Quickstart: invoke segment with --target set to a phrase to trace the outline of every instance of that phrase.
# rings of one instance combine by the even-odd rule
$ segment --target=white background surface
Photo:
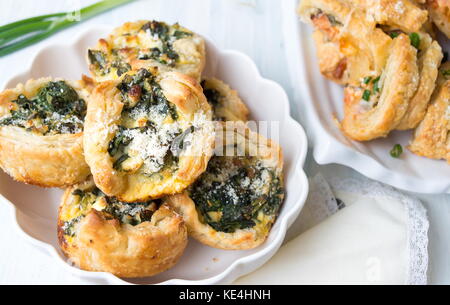
[[[281,22],[285,12],[281,10],[280,0],[141,0],[132,4],[107,13],[64,31],[45,41],[9,56],[0,58],[0,87],[10,75],[8,71],[15,73],[24,70],[30,62],[32,55],[49,42],[63,42],[80,32],[91,24],[108,24],[115,26],[129,20],[154,18],[170,22],[178,21],[185,26],[211,38],[218,47],[238,50],[247,54],[255,61],[263,76],[278,82],[284,87],[290,97],[294,97],[295,83],[289,79],[288,60],[285,56]],[[22,240],[15,231],[9,215],[9,208],[0,204],[0,283],[16,284],[27,283],[45,284],[54,283],[63,284],[74,283],[81,284],[80,280],[56,266],[48,256],[39,252]],[[430,250],[429,283],[450,283],[450,195],[417,195],[427,208],[430,220]],[[96,1],[80,1],[62,0],[58,1],[2,0],[0,4],[0,23],[4,24],[18,19],[46,13],[72,10],[79,2],[83,6]],[[319,167],[310,159],[307,163],[307,171],[312,174],[318,171],[328,171],[343,177],[358,177],[357,173],[350,169],[337,165],[323,166]],[[303,102],[291,100],[291,104]],[[297,112],[293,109],[294,117]]]

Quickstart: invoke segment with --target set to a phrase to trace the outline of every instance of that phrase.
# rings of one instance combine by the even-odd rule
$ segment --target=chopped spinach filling
[[[148,49],[144,46],[131,48],[130,47],[114,48],[111,50],[110,59],[108,59],[108,55],[104,52],[99,50],[88,50],[88,58],[91,65],[94,65],[96,72],[103,76],[108,74],[115,69],[116,73],[119,77],[132,69],[127,57],[121,55],[121,51],[130,52],[140,60],[153,60],[173,68],[179,60],[179,54],[173,49],[173,43],[177,40],[190,37],[194,34],[184,30],[177,24],[170,26],[162,22],[150,21],[142,26],[139,31],[147,32],[155,39],[161,42],[158,46]],[[124,33],[123,36],[129,36],[134,33]]]
[[[96,202],[100,199],[104,198],[106,202],[106,206],[103,208],[102,212],[106,219],[117,219],[123,224],[128,224],[135,226],[143,222],[150,221],[154,213],[161,205],[161,200],[154,200],[142,203],[128,203],[119,201],[116,197],[107,197],[102,191],[95,187],[91,190],[85,190],[77,189],[71,195],[79,197],[78,208],[81,213],[82,214],[70,220],[64,222],[62,226],[65,235],[74,237],[76,233],[75,225],[81,221],[86,216],[89,211],[93,209]]]
[[[88,50],[88,58],[91,64],[95,66],[95,70],[99,71],[101,75],[105,75],[111,72],[111,69],[114,68],[116,69],[116,73],[119,77],[123,74],[131,70],[130,64],[126,62],[126,60],[119,55],[118,49],[112,49],[111,53],[113,59],[110,61],[107,60],[107,56],[104,52],[97,50]]]
[[[164,95],[162,89],[156,80],[156,77],[149,71],[145,69],[140,69],[134,76],[126,75],[122,81],[117,87],[121,92],[125,106],[125,112],[126,112],[132,115],[132,112],[136,113],[143,112],[150,112],[152,108],[162,115],[170,115],[173,120],[177,120],[178,117],[175,105],[168,101]]]
[[[91,64],[96,66],[97,71],[98,70],[102,70],[102,71],[107,69],[108,63],[106,59],[106,55],[104,52],[97,50],[88,50],[88,58]]]
[[[153,37],[161,41],[161,47],[155,47],[144,53],[141,53],[138,58],[142,60],[147,60],[151,59],[156,61],[162,64],[174,67],[179,58],[178,54],[173,48],[173,42],[177,40],[192,36],[192,33],[181,30],[179,24],[176,24],[171,27],[163,22],[151,21],[142,26],[141,30],[149,33]]]
[[[218,121],[226,121],[226,119],[217,115],[217,109],[221,106],[221,102],[222,96],[218,90],[211,88],[210,89],[207,85],[206,79],[201,82],[202,89],[203,87],[203,92],[208,102],[212,108],[213,112],[213,120]]]
[[[257,160],[251,157],[224,157],[214,156],[209,162],[207,170],[189,189],[190,196],[195,203],[200,215],[200,219],[218,231],[232,233],[239,229],[253,228],[260,220],[258,216],[262,213],[269,216],[276,216],[283,201],[284,193],[281,181],[272,169],[265,167]]]
[[[154,157],[150,162],[156,161],[159,164],[152,164],[152,174],[160,170],[166,166],[173,167],[178,161],[177,157],[179,153],[184,147],[179,145],[186,144],[184,140],[187,135],[192,132],[189,128],[183,132],[183,130],[175,130],[170,133],[162,131],[161,122],[169,116],[175,123],[178,118],[176,107],[166,99],[161,88],[153,74],[147,70],[141,68],[134,76],[126,75],[122,81],[117,87],[120,90],[124,104],[124,108],[122,112],[122,119],[123,123],[130,120],[134,122],[140,121],[141,125],[136,127],[125,124],[120,125],[114,137],[109,144],[108,151],[109,155],[115,159],[113,166],[117,170],[124,170],[123,165],[130,157],[127,153],[127,148],[132,143],[135,136],[149,137],[158,138],[158,142],[165,153],[164,158],[157,160]],[[179,144],[173,144],[172,141]]]
[[[48,83],[39,90],[36,96],[30,99],[23,95],[19,95],[17,99],[12,102],[18,105],[17,109],[11,111],[9,116],[0,119],[0,126],[17,126],[32,131],[37,131],[45,135],[52,134],[66,134],[82,132],[87,107],[85,101],[78,96],[77,92],[64,81],[53,81]]]

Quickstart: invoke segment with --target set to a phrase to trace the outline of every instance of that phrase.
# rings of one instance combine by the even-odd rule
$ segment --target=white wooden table
[[[303,102],[293,100],[295,84],[289,79],[285,54],[281,24],[284,13],[281,9],[280,0],[141,0],[132,4],[107,13],[64,31],[45,41],[9,56],[0,59],[0,83],[2,87],[10,75],[22,71],[30,64],[31,58],[40,48],[49,43],[56,42],[61,43],[75,35],[91,24],[105,24],[115,26],[129,20],[153,18],[170,22],[178,22],[210,38],[218,47],[239,50],[253,58],[264,77],[272,79],[280,83],[286,90],[291,99],[291,104]],[[53,260],[45,254],[41,253],[21,239],[15,231],[11,220],[9,208],[0,204],[0,284],[49,284],[90,283],[83,282],[54,264]],[[429,251],[430,255],[429,276],[429,283],[450,283],[450,195],[426,195],[414,194],[419,197],[427,208],[430,221],[430,240]],[[54,12],[71,10],[78,5],[84,6],[96,1],[62,0],[58,1],[44,0],[1,0],[0,5],[0,25],[27,17]],[[357,177],[359,173],[339,165],[317,166],[312,158],[308,158],[306,168],[309,175],[319,171],[328,171],[343,177]]]

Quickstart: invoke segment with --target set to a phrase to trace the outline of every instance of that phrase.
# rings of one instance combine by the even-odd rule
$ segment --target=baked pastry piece
[[[364,78],[359,87],[351,86],[346,87],[344,93],[345,97],[344,104],[344,118],[341,123],[342,130],[349,138],[359,141],[367,141],[380,137],[384,137],[400,123],[408,108],[410,100],[415,93],[417,89],[419,77],[417,62],[417,51],[415,47],[411,45],[410,38],[404,34],[401,34],[394,39],[386,66],[380,76],[373,79],[370,77]]]
[[[450,61],[441,66],[440,70],[440,74],[436,90],[433,95],[431,104],[428,107],[426,115],[415,131],[414,136],[409,148],[415,154],[429,158],[438,159],[445,159],[450,163],[450,139],[449,135],[450,127]]]
[[[16,180],[44,187],[63,187],[84,181],[90,172],[84,158],[83,149],[83,129],[87,103],[89,99],[89,86],[87,77],[82,81],[75,82],[45,78],[30,80],[11,89],[6,90],[0,93],[0,167]]]
[[[421,30],[423,25],[426,23],[428,16],[427,10],[421,8],[417,3],[423,1],[405,0],[343,0],[356,8],[364,10],[368,19],[370,16],[378,24],[385,25],[402,30],[406,32],[416,32]]]
[[[415,128],[422,120],[425,115],[426,110],[432,94],[435,88],[435,85],[438,74],[438,69],[443,57],[442,50],[437,41],[433,41],[430,35],[423,33],[415,33],[420,40],[420,44],[418,48],[418,56],[419,82],[417,90],[409,102],[408,108],[404,116],[396,129],[403,130]]]
[[[220,121],[248,121],[249,111],[240,98],[237,92],[224,82],[215,78],[207,78],[200,82],[208,102],[211,106],[213,110],[213,119]]]
[[[450,0],[426,0],[426,6],[429,12],[430,16],[434,23],[439,29],[442,32],[449,38],[450,38]]]
[[[142,20],[134,22],[128,22],[117,28],[105,39],[100,39],[96,47],[88,50],[88,56],[89,68],[94,79],[98,81],[113,80],[118,78],[127,71],[156,66],[163,71],[174,70],[191,76],[199,80],[205,63],[205,50],[204,41],[201,37],[187,29],[177,24],[169,25],[163,22]]]
[[[349,84],[357,86],[366,75],[380,75],[386,63],[389,47],[392,39],[380,29],[376,27],[377,23],[371,18],[366,18],[366,14],[361,10],[356,9],[348,3],[340,0],[302,0],[298,12],[304,21],[313,25],[316,30],[314,35],[319,61],[319,66],[322,74],[331,80],[340,84]]]
[[[160,74],[144,69],[127,73],[120,80],[101,82],[93,92],[86,116],[84,144],[86,160],[91,169],[96,184],[107,196],[115,196],[125,202],[145,201],[180,192],[193,182],[205,169],[212,154],[214,141],[214,126],[211,120],[212,116],[210,107],[199,84],[192,78],[177,72],[169,72]]]
[[[187,244],[187,231],[182,218],[158,200],[141,203],[123,203],[112,197],[107,197],[99,189],[97,189],[91,179],[81,184],[66,189],[59,211],[58,222],[58,239],[61,247],[66,256],[77,266],[83,270],[109,272],[121,277],[140,277],[151,276],[164,271],[174,266],[181,256]]]
[[[241,122],[227,122],[226,128],[217,142],[222,144],[216,148],[216,154],[209,162],[207,171],[191,186],[184,193],[166,197],[166,202],[178,213],[183,216],[187,226],[189,234],[204,244],[217,248],[234,250],[255,248],[265,241],[276,218],[284,197],[282,168],[283,164],[281,149],[278,145],[251,131]]]

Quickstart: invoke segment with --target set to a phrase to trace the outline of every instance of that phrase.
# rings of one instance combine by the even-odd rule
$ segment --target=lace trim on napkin
[[[342,180],[335,177],[330,180],[330,185],[332,189],[364,195],[379,196],[386,196],[394,198],[400,201],[404,204],[407,214],[407,236],[409,259],[407,274],[407,280],[406,284],[415,285],[425,285],[427,281],[428,253],[428,235],[429,224],[425,209],[419,200],[415,198],[407,196],[397,191],[393,188],[365,178],[354,179],[350,178]]]

